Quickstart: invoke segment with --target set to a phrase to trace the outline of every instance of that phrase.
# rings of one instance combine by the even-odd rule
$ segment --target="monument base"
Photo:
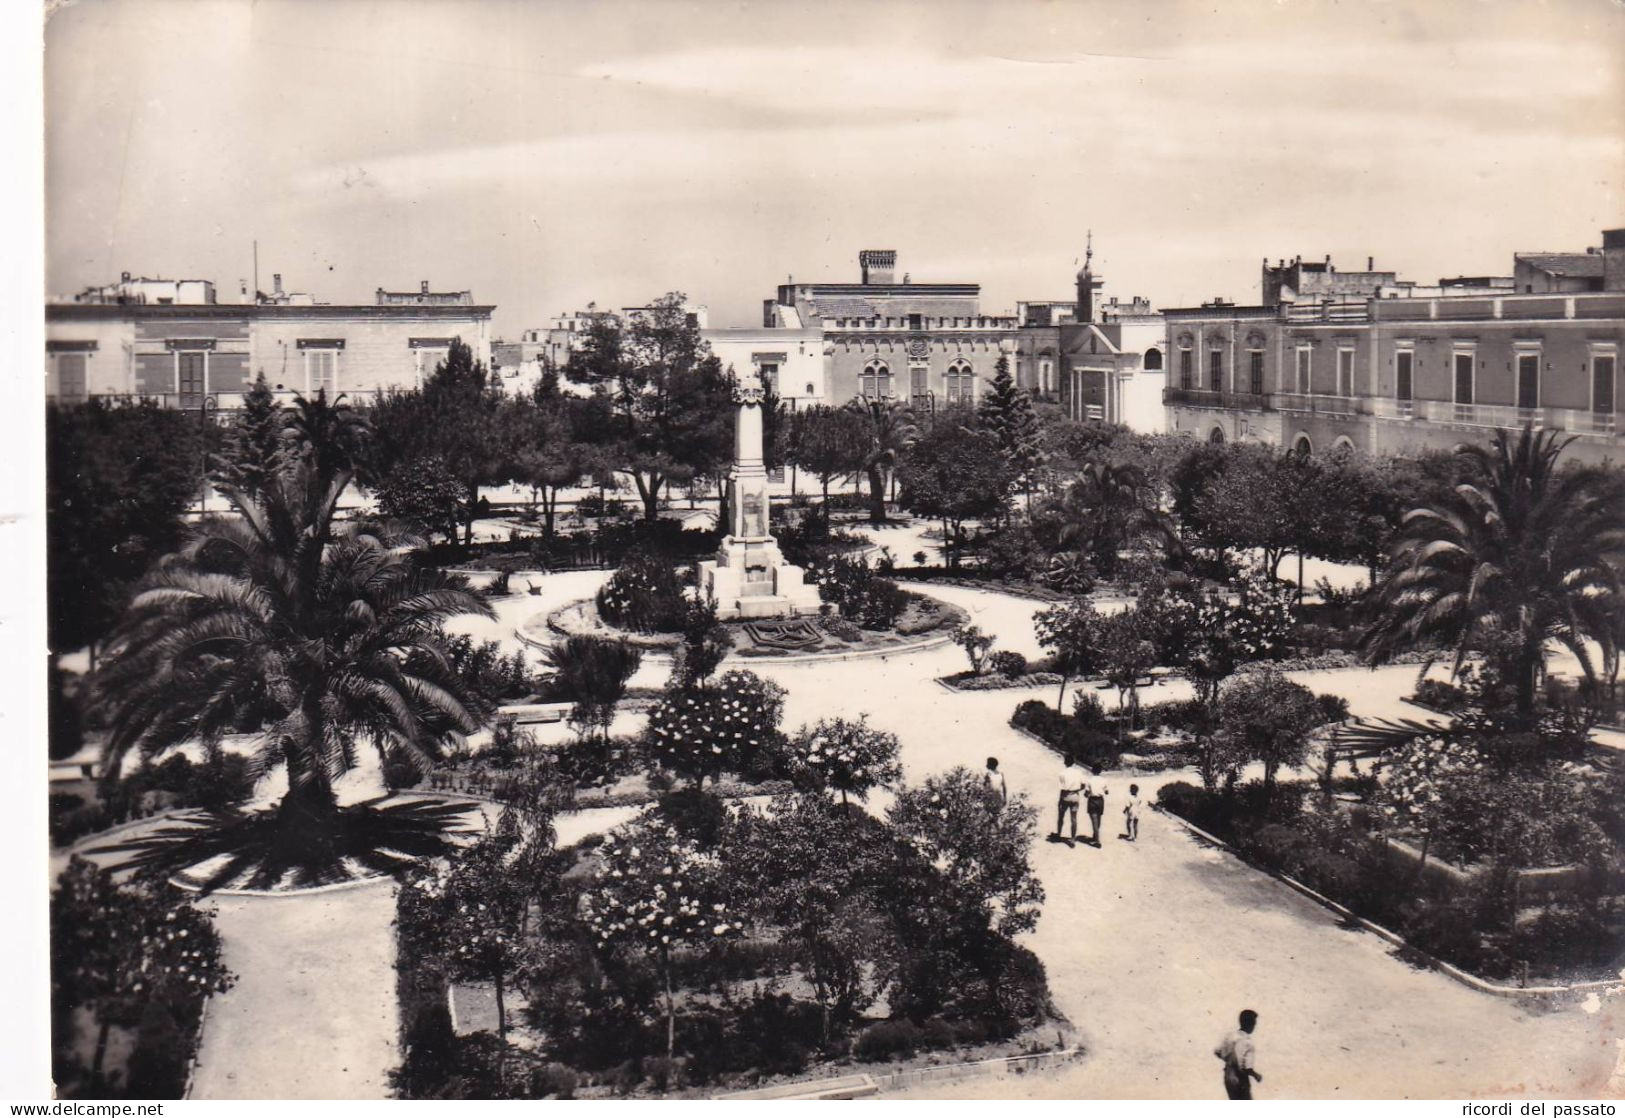
[[[818,614],[822,603],[817,587],[805,583],[803,569],[785,562],[773,538],[743,538],[731,536],[725,538],[715,560],[701,562],[698,569],[700,593],[716,600],[719,620],[749,620]]]

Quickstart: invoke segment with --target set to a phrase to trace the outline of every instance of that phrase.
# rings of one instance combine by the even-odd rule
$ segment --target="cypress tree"
[[[243,407],[225,435],[221,451],[212,457],[209,476],[215,484],[232,486],[252,498],[262,493],[281,460],[285,422],[283,411],[261,370],[244,398]]]
[[[1010,370],[1008,357],[1002,355],[998,360],[992,389],[981,400],[978,411],[982,424],[997,437],[1017,482],[1029,497],[1038,471],[1044,461],[1039,421],[1033,408],[1030,394],[1016,386]]]

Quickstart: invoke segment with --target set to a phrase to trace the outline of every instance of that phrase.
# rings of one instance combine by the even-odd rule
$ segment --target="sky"
[[[673,289],[710,308],[712,325],[754,325],[777,283],[856,280],[859,249],[891,247],[916,282],[981,282],[984,312],[1012,311],[1017,299],[1068,298],[1089,231],[1106,294],[1186,307],[1215,296],[1256,301],[1261,259],[1300,255],[1357,270],[1368,258],[1421,283],[1456,274],[1510,274],[1513,251],[1579,251],[1625,220],[1625,6],[1612,0],[1332,4],[1303,2],[769,2],[428,0],[68,0],[50,14],[45,31],[47,292],[65,294],[130,273],[217,280],[224,299],[257,273],[328,302],[370,302],[374,288],[472,290],[507,337],[589,303],[634,306]]]

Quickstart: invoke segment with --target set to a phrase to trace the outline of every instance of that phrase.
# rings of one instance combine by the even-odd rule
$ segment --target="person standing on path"
[[[1228,1100],[1252,1100],[1251,1087],[1253,1081],[1262,1082],[1262,1076],[1254,1069],[1255,1047],[1252,1035],[1259,1015],[1254,1010],[1242,1010],[1239,1016],[1239,1028],[1228,1033],[1214,1050],[1214,1055],[1223,1061],[1223,1078]]]
[[[1061,772],[1056,826],[1054,836],[1055,841],[1066,841],[1069,846],[1075,846],[1077,835],[1077,821],[1081,795],[1087,779],[1085,771],[1077,765],[1072,756],[1068,753],[1065,766]],[[1070,838],[1062,838],[1062,823],[1070,818]]]
[[[1142,805],[1137,784],[1130,784],[1129,789],[1129,796],[1123,810],[1125,817],[1125,832],[1124,836],[1127,841],[1137,841],[1139,820]]]
[[[1084,790],[1089,818],[1092,830],[1091,843],[1098,848],[1101,844],[1100,828],[1105,808],[1105,800],[1110,791],[1102,780],[1098,768],[1094,770],[1092,778]]]
[[[1008,791],[1005,775],[1000,771],[998,758],[990,756],[986,762],[986,770],[984,774],[984,784],[998,793],[1001,803],[1008,803]]]

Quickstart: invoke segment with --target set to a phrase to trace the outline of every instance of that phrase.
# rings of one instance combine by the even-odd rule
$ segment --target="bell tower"
[[[1076,316],[1078,323],[1093,323],[1094,315],[1095,294],[1103,285],[1103,280],[1095,277],[1092,271],[1092,229],[1087,233],[1085,261],[1082,269],[1076,274],[1077,288]]]

